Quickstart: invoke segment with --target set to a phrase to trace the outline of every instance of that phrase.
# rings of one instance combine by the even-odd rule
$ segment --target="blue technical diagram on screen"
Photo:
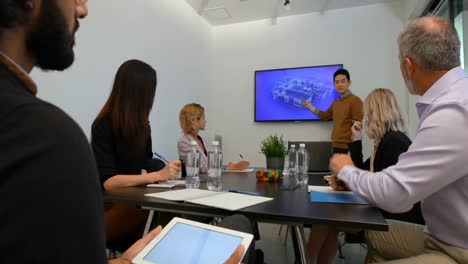
[[[336,70],[344,68],[342,65],[331,65],[327,66],[321,66],[285,69],[257,71],[255,73],[255,121],[259,122],[264,121],[290,121],[313,120],[319,120],[319,118],[308,109],[302,106],[302,100],[308,101],[320,110],[326,111],[335,99],[339,98],[339,93],[335,91],[333,83],[333,75]]]
[[[231,255],[242,241],[242,237],[219,232],[181,223],[177,223],[156,245],[143,259],[150,262],[160,264],[194,264],[217,263],[224,263]]]

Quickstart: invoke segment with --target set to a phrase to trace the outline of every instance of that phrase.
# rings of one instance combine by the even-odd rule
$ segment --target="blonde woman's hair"
[[[200,105],[195,103],[191,103],[184,106],[180,111],[179,118],[180,126],[182,130],[185,134],[191,134],[195,132],[194,124],[201,119],[204,114],[204,108]]]
[[[366,132],[371,139],[378,140],[382,139],[385,134],[390,131],[398,131],[405,132],[405,118],[399,107],[393,92],[388,89],[382,88],[377,88],[368,95],[364,102],[364,117],[366,120],[365,126]]]

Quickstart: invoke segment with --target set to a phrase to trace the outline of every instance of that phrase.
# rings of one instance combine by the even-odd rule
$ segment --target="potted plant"
[[[267,169],[274,169],[283,170],[284,166],[284,158],[287,153],[287,148],[283,136],[279,136],[275,135],[270,135],[265,138],[261,143],[261,153],[265,154],[266,159],[266,163]]]

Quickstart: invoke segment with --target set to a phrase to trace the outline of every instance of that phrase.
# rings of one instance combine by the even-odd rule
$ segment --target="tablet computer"
[[[136,264],[189,264],[224,263],[230,256],[241,243],[247,250],[253,238],[252,234],[245,233],[197,222],[175,217],[166,226],[132,261]]]

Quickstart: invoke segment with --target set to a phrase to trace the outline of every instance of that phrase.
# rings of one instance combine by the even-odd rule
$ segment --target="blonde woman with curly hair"
[[[190,141],[197,141],[197,148],[200,153],[200,172],[207,172],[207,150],[204,142],[202,138],[199,134],[199,131],[204,130],[206,123],[204,109],[201,105],[194,103],[185,105],[180,111],[179,118],[180,126],[183,132],[183,134],[178,141],[178,146],[179,158],[184,161],[188,152],[191,148]],[[232,163],[230,161],[227,165],[227,170],[241,170],[246,168],[250,165],[248,161],[243,160],[237,163]]]

